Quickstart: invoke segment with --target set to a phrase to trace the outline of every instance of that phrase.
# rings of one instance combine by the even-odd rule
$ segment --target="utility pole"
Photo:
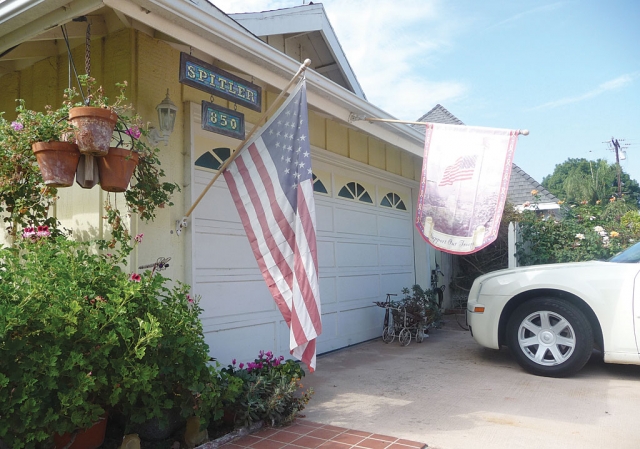
[[[613,137],[611,139],[611,143],[614,149],[616,157],[617,171],[618,196],[619,199],[621,196],[621,171],[619,159],[620,145],[618,141],[618,140]]]
[[[613,136],[610,141],[602,142],[609,145],[609,149],[615,152],[616,159],[617,173],[618,193],[618,197],[621,197],[621,172],[620,159],[626,159],[626,154],[625,152],[632,143],[626,143],[626,139],[617,139]],[[619,142],[625,142],[622,144]]]

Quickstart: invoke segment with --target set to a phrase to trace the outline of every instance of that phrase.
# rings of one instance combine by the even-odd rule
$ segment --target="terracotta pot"
[[[69,119],[75,128],[75,137],[81,153],[85,154],[89,154],[100,157],[108,153],[114,130],[117,120],[117,114],[109,109],[93,107],[76,107],[69,110]]]
[[[127,190],[133,172],[138,163],[139,157],[137,153],[124,149],[111,147],[106,156],[97,159],[100,183],[102,189],[111,192],[123,192]]]
[[[52,142],[37,142],[32,145],[32,150],[36,157],[45,185],[52,187],[70,187],[73,183],[80,156],[80,153],[77,145],[72,143],[54,141]]]
[[[100,447],[104,441],[107,424],[107,416],[105,416],[89,428],[78,432],[72,445],[67,449],[96,449]],[[62,449],[68,444],[71,439],[72,435],[68,433],[62,435],[58,434],[54,435],[55,449]]]

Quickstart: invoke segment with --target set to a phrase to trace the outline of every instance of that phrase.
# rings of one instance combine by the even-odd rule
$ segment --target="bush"
[[[54,432],[65,433],[87,428],[107,411],[123,413],[130,422],[139,422],[164,415],[164,411],[179,408],[184,416],[197,414],[206,419],[222,408],[220,380],[209,365],[208,348],[204,342],[197,301],[187,295],[187,286],[179,284],[172,288],[165,287],[167,279],[157,274],[129,274],[122,269],[120,255],[97,254],[91,245],[48,236],[48,231],[42,227],[39,233],[27,228],[24,239],[13,248],[0,249],[0,438],[11,448],[31,448],[50,439]]]
[[[519,218],[520,240],[517,244],[516,256],[520,265],[528,265],[595,260],[606,260],[630,246],[640,238],[638,211],[628,211],[628,206],[620,199],[613,199],[606,205],[581,203],[577,205],[563,206],[559,217],[549,216],[541,216],[538,211],[524,211]]]
[[[221,374],[231,378],[240,379],[242,386],[235,399],[227,404],[227,411],[233,416],[236,425],[248,425],[261,420],[273,426],[286,424],[292,422],[299,412],[303,410],[313,394],[313,389],[299,392],[304,386],[300,382],[305,373],[298,363],[292,360],[285,361],[283,356],[277,358],[270,352],[261,351],[258,358],[252,362],[236,364],[235,360],[228,367],[221,370]]]
[[[405,310],[411,317],[411,321],[415,324],[421,323],[426,328],[431,326],[438,327],[442,324],[442,314],[439,307],[437,293],[431,289],[424,290],[420,285],[416,284],[411,289],[404,287],[401,292],[405,295],[400,301],[391,301],[394,322],[398,323],[402,323],[404,318],[403,314]]]

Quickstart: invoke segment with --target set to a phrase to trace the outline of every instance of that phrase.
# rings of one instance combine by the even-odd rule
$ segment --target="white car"
[[[483,346],[496,349],[506,344],[523,368],[536,375],[559,377],[570,375],[581,369],[589,359],[595,347],[603,352],[605,363],[640,364],[640,242],[609,260],[532,266],[496,271],[477,278],[470,291],[467,307],[467,319],[472,336]]]

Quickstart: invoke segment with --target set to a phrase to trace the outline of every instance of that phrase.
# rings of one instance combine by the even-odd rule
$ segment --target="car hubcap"
[[[569,322],[559,314],[549,311],[539,311],[531,314],[522,321],[518,330],[518,340],[520,348],[527,357],[538,364],[546,366],[558,365],[566,361],[573,353],[576,342],[575,332]]]

